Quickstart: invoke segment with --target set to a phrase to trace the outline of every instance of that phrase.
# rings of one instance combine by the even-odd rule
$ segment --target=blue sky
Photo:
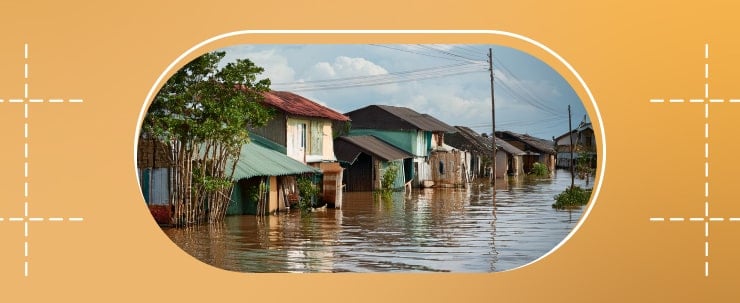
[[[468,126],[478,132],[491,133],[491,96],[487,57],[489,47],[493,47],[495,79],[496,130],[508,130],[547,139],[564,134],[568,129],[567,105],[571,105],[574,127],[584,118],[585,110],[581,101],[570,86],[558,73],[538,59],[518,50],[496,45],[374,45],[361,44],[341,45],[272,45],[253,44],[234,46],[222,49],[227,53],[223,63],[240,58],[248,58],[265,69],[262,77],[271,79],[272,89],[290,91],[306,97],[343,113],[372,104],[383,104],[409,107],[421,113],[427,113],[451,125]]]

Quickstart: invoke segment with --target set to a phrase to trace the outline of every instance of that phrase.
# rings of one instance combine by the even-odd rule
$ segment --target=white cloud
[[[324,61],[316,63],[312,66],[302,75],[301,80],[306,81],[341,79],[346,80],[332,83],[337,86],[348,85],[373,78],[361,78],[365,76],[370,77],[388,75],[389,73],[385,68],[365,58],[357,57],[339,56],[334,58],[333,62]],[[384,94],[390,94],[398,91],[398,86],[394,83],[380,85],[352,88],[357,92],[361,92],[365,94],[379,93]]]
[[[272,83],[279,83],[294,82],[296,72],[290,65],[289,60],[281,54],[277,53],[275,49],[255,51],[253,46],[238,46],[234,47],[228,48],[227,56],[222,62],[232,62],[238,58],[247,58],[265,70],[261,76],[269,78]]]
[[[382,67],[374,63],[363,58],[353,58],[345,56],[340,56],[335,58],[334,63],[324,62],[318,62],[310,69],[309,69],[305,75],[305,80],[320,80],[342,78],[361,76],[367,76],[388,74],[388,71]]]

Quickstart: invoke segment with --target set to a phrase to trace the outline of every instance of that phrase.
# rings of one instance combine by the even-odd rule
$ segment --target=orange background
[[[740,98],[738,83],[740,62],[740,30],[736,18],[740,7],[715,1],[616,4],[564,1],[549,3],[442,1],[400,1],[299,3],[238,1],[221,3],[161,4],[149,1],[138,4],[128,3],[0,3],[0,98],[7,100],[0,104],[0,218],[0,286],[3,298],[30,301],[70,298],[80,301],[119,300],[172,301],[243,300],[375,302],[379,300],[441,302],[457,300],[514,302],[673,301],[733,300],[739,293],[740,222],[713,222],[710,227],[710,255],[705,258],[703,222],[649,222],[650,217],[704,217],[704,107],[699,104],[650,104],[649,98],[702,98],[704,93],[704,63],[710,62],[710,98]],[[137,119],[150,89],[165,68],[187,49],[218,34],[247,29],[479,29],[508,31],[535,39],[564,57],[586,81],[601,111],[608,155],[601,193],[586,221],[567,243],[543,260],[517,270],[488,274],[248,274],[227,272],[201,263],[180,250],[159,230],[144,205],[136,179],[133,155]],[[710,105],[710,217],[740,217],[735,191],[738,145],[736,134],[740,103]],[[518,47],[551,63],[556,62],[527,45],[489,35],[454,36],[424,35],[264,35],[235,37],[211,44],[198,53],[234,43],[496,43]],[[29,62],[29,98],[84,98],[81,104],[31,104],[29,115],[29,198],[23,197],[23,105],[8,103],[7,99],[23,97],[23,63]],[[24,258],[23,224],[8,219],[23,216],[23,202],[28,200],[30,217],[84,217],[84,222],[29,222],[29,258]],[[584,93],[560,65],[553,64],[585,98]],[[29,60],[23,60],[23,43],[29,43]],[[710,43],[710,60],[704,60],[704,43]],[[710,276],[704,277],[704,261],[710,261]],[[29,260],[29,277],[24,277],[23,261]]]

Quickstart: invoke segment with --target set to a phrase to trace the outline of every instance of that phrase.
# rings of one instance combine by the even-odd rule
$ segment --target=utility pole
[[[490,76],[491,86],[491,98],[492,130],[491,134],[492,140],[492,176],[493,194],[495,199],[496,171],[496,148],[495,121],[495,108],[494,85],[494,78],[493,61],[492,48],[489,48],[489,52],[488,57]]]
[[[568,133],[570,140],[570,161],[571,183],[571,190],[574,186],[574,180],[575,176],[574,174],[574,170],[573,149],[574,149],[573,142],[572,126],[571,117],[571,108],[569,104],[568,106],[569,127],[569,131]]]

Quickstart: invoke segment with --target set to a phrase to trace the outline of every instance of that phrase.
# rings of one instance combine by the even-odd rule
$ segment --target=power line
[[[476,63],[463,63],[408,71],[397,72],[377,75],[371,75],[332,79],[287,83],[277,83],[272,85],[273,89],[277,87],[281,90],[300,91],[309,91],[339,89],[344,88],[380,85],[421,80],[451,76],[485,71],[482,64]]]

